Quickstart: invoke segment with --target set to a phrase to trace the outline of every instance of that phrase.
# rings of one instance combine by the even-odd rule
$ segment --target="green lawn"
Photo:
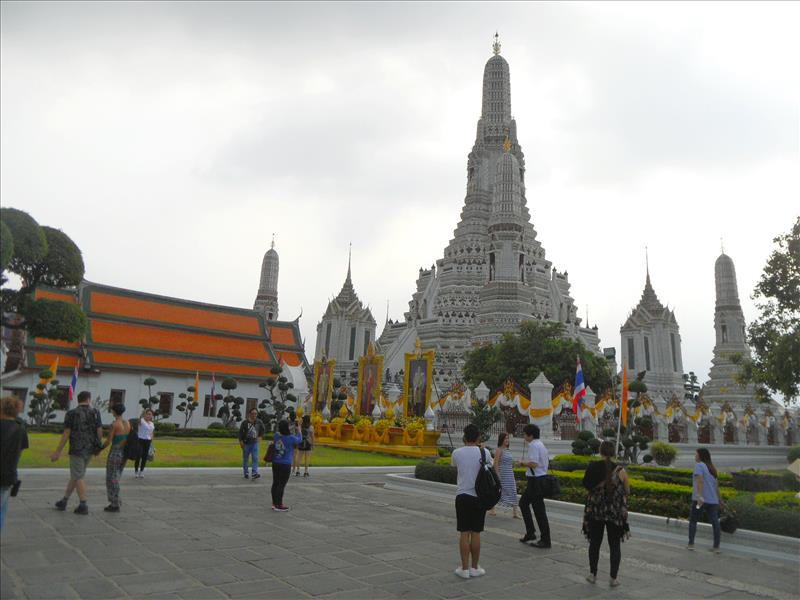
[[[236,439],[185,438],[157,438],[154,443],[156,449],[153,467],[232,467],[241,466],[241,450]],[[311,466],[384,466],[415,465],[420,459],[397,457],[385,454],[364,452],[318,446],[314,449],[311,459]],[[57,446],[60,435],[44,433],[29,433],[30,448],[22,453],[19,468],[42,467],[68,467],[67,448],[63,452],[58,462],[51,462],[50,456]],[[93,460],[91,466],[100,467],[105,465],[106,450]],[[266,451],[267,442],[262,442],[260,450],[261,458]]]

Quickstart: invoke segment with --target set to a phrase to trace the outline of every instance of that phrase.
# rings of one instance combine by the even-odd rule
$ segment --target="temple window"
[[[728,337],[727,328],[726,324],[722,324],[721,328],[722,342],[725,343],[728,341]]]
[[[349,360],[354,360],[355,347],[356,331],[356,326],[351,327],[350,335],[349,354],[348,352]]]
[[[325,351],[325,356],[329,356],[330,354],[329,349],[330,351],[330,342],[332,325],[329,321],[326,328]]]
[[[650,371],[650,358],[649,339],[645,335],[644,339],[644,343],[645,361],[646,370]]]
[[[633,338],[628,338],[627,342],[628,350],[627,355],[628,353],[628,369],[635,369],[635,357],[634,342]]]
[[[171,416],[172,412],[172,406],[174,394],[165,392],[159,392],[159,406],[158,410],[160,416]]]

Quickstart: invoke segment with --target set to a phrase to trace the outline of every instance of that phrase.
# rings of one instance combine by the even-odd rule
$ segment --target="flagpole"
[[[619,452],[619,442],[621,426],[622,416],[622,402],[620,401],[618,408],[618,424],[616,436],[615,449],[615,456],[618,456]],[[615,400],[615,387],[616,386],[612,385],[612,400]]]

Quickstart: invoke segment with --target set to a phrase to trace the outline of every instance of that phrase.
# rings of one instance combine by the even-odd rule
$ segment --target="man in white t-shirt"
[[[480,433],[476,425],[470,424],[464,428],[464,447],[456,449],[451,456],[451,464],[457,468],[457,489],[455,502],[457,521],[457,529],[460,535],[459,546],[461,565],[455,571],[456,575],[462,578],[477,577],[485,574],[485,570],[479,566],[480,544],[480,532],[483,531],[486,511],[478,501],[475,484],[481,465],[481,454],[483,453],[487,468],[492,468],[492,457],[489,451],[481,448],[479,444]]]
[[[531,505],[541,534],[540,540],[532,545],[538,548],[551,548],[551,542],[549,525],[541,485],[542,479],[547,473],[549,466],[549,456],[546,448],[539,438],[540,430],[536,424],[528,424],[523,430],[525,443],[523,457],[519,464],[527,468],[526,474],[527,484],[526,489],[519,501],[519,505],[526,528],[525,536],[519,540],[525,544],[536,540],[536,531],[531,514]]]

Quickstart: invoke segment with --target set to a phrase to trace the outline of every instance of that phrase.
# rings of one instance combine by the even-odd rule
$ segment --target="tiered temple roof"
[[[28,346],[28,365],[36,368],[49,367],[58,355],[60,368],[72,368],[80,364],[90,368],[111,368],[193,374],[197,371],[206,374],[261,379],[269,376],[272,368],[284,363],[290,366],[308,367],[297,322],[267,321],[259,311],[207,304],[85,282],[74,292],[44,288],[37,290],[36,296],[80,303],[89,319],[88,331],[82,344],[35,338]]]

